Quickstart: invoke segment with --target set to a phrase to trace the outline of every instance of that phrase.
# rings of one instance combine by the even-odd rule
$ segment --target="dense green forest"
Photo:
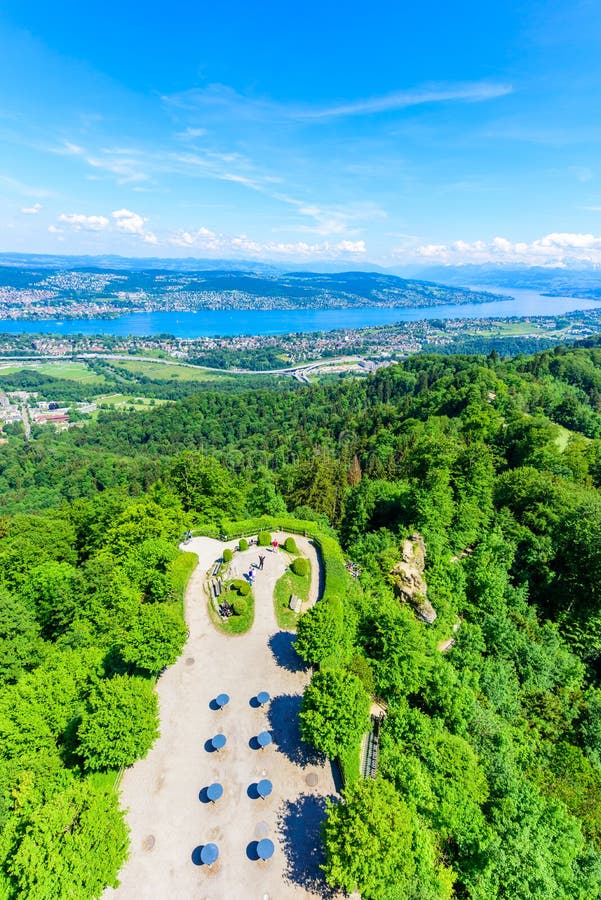
[[[601,350],[593,341],[509,360],[491,356],[417,356],[361,380],[236,391],[204,390],[144,413],[102,413],[97,421],[61,434],[46,433],[29,443],[16,434],[0,450],[0,806],[0,897],[91,899],[116,878],[128,842],[114,791],[115,772],[146,752],[158,730],[152,679],[177,656],[185,638],[180,591],[190,561],[174,549],[182,527],[287,512],[316,522],[362,570],[357,581],[341,574],[339,587],[300,619],[297,650],[316,669],[303,706],[302,731],[319,749],[342,760],[346,774],[345,803],[331,807],[324,833],[330,883],[361,891],[364,900],[495,900],[592,900],[601,894]],[[419,532],[426,546],[425,582],[438,618],[427,625],[399,598],[391,572],[400,559],[402,541]],[[352,769],[370,695],[386,704],[378,778],[364,780]],[[456,643],[439,649],[452,634]]]

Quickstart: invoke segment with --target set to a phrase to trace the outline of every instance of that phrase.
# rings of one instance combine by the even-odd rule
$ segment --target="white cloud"
[[[179,231],[169,239],[169,243],[177,246],[186,247],[198,247],[204,249],[219,249],[219,240],[215,233],[204,227],[201,227],[194,231]]]
[[[65,231],[63,229],[53,224],[51,224],[48,228],[48,232],[52,234],[61,234]]]
[[[342,240],[336,246],[336,248],[346,253],[357,254],[362,254],[366,252],[366,248],[365,241],[362,240],[353,242],[346,240]]]
[[[124,208],[124,209],[113,211],[111,215],[115,223],[117,230],[134,234],[143,235],[144,231],[144,225],[148,218],[143,217],[136,213]]]
[[[158,244],[158,239],[153,232],[146,230],[145,226],[148,219],[133,211],[124,208],[112,212],[110,218],[103,215],[87,215],[75,213],[61,214],[58,218],[58,222],[69,226],[77,231],[112,231],[134,236],[141,238],[145,242],[151,244]],[[54,233],[58,233],[63,230],[50,226]]]
[[[216,233],[204,227],[192,231],[179,231],[168,240],[170,244],[211,254],[242,256],[269,259],[275,258],[307,260],[321,258],[358,257],[366,252],[365,242],[344,240],[334,243],[325,242],[321,243],[262,241],[256,240],[244,234],[235,236]]]
[[[112,211],[111,215],[117,230],[121,232],[139,236],[147,243],[153,244],[157,244],[158,240],[155,234],[146,230],[145,225],[148,219],[136,213],[126,209]]]
[[[61,214],[58,219],[59,222],[67,224],[71,226],[76,230],[95,231],[105,230],[109,224],[109,220],[105,216],[99,215],[94,215],[88,216],[81,214],[72,213],[70,214]]]
[[[601,265],[601,236],[589,234],[562,232],[554,232],[529,242],[513,242],[503,237],[496,237],[491,241],[478,240],[470,242],[459,240],[446,244],[429,244],[418,246],[415,252],[418,258],[425,262],[451,265],[496,263],[535,266],[564,267],[572,265]]]
[[[41,203],[36,203],[29,207],[25,207],[21,208],[21,213],[27,215],[37,215],[41,211],[42,207]]]

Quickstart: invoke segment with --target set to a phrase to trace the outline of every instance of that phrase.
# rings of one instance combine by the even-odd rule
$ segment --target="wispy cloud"
[[[177,138],[183,141],[193,141],[198,139],[206,135],[208,131],[204,128],[194,127],[189,127],[184,130],[176,133]]]
[[[46,198],[52,196],[52,192],[45,189],[32,186],[10,176],[0,174],[0,185],[6,190],[10,192],[24,197],[39,198]]]
[[[37,215],[41,211],[42,207],[41,203],[36,203],[31,206],[21,208],[21,213],[27,215]]]
[[[48,148],[51,152],[57,155],[67,156],[82,155],[86,150],[81,146],[70,141],[64,141],[60,144]]]
[[[568,167],[568,172],[580,182],[585,183],[593,179],[593,173],[590,167],[577,165],[573,165]]]
[[[340,234],[352,235],[357,233],[358,226],[377,219],[386,218],[387,213],[375,204],[371,203],[357,203],[344,206],[325,206],[309,203],[286,194],[275,192],[273,197],[295,208],[300,216],[314,220],[311,224],[299,224],[295,230],[302,232],[317,234],[324,237]]]
[[[350,116],[367,115],[398,110],[421,105],[456,101],[465,102],[480,102],[497,98],[512,93],[513,88],[509,84],[482,82],[449,85],[432,85],[408,91],[401,91],[322,108],[316,107],[296,110],[295,116],[306,119],[326,119]]]
[[[491,123],[473,136],[496,141],[506,141],[561,148],[566,146],[598,142],[600,133],[595,123],[585,127],[565,126],[545,123],[539,124],[534,121],[523,121],[501,120]]]
[[[449,102],[481,102],[498,98],[512,93],[513,89],[510,84],[483,81],[446,84],[431,84],[409,90],[396,91],[382,95],[341,102],[329,105],[287,104],[268,99],[245,96],[222,84],[213,84],[204,89],[193,89],[162,97],[167,105],[191,111],[201,109],[209,113],[227,108],[240,119],[272,119],[314,122],[336,118],[362,116],[394,111],[416,106]]]
[[[96,169],[104,171],[113,175],[117,176],[117,183],[122,185],[124,184],[142,182],[149,180],[149,175],[144,171],[140,167],[138,159],[132,156],[128,157],[119,153],[110,155],[112,154],[107,154],[103,156],[96,156],[88,155],[84,158],[87,164]]]

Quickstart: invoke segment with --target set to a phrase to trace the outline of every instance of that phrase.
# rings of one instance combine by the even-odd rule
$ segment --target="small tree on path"
[[[354,675],[344,671],[326,670],[315,673],[304,694],[300,716],[301,732],[304,740],[308,741],[331,758],[336,758],[346,749],[359,742],[363,733],[368,730],[369,724],[368,714],[369,706],[369,698],[359,679]]]

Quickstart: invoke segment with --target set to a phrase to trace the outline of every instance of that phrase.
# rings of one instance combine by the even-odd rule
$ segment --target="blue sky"
[[[513,262],[550,265],[601,264],[601,4],[590,0],[501,2],[342,3],[309,0],[295,5],[265,0],[224,4],[134,2],[4,0],[0,14],[0,251],[216,257],[286,261],[339,260],[347,269],[368,261],[391,267],[414,263]]]

